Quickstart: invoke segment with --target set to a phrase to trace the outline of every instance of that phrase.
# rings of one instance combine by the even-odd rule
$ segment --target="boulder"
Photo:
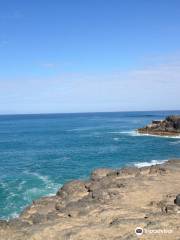
[[[62,198],[62,199],[71,200],[77,200],[82,197],[88,194],[88,190],[87,190],[85,182],[79,180],[76,180],[72,181],[68,183],[66,183],[63,187],[58,190],[57,195],[58,196]]]
[[[104,177],[105,177],[111,173],[114,172],[112,169],[105,168],[102,168],[94,170],[91,174],[91,180],[97,181]]]
[[[167,173],[167,172],[166,168],[163,167],[158,165],[154,165],[152,166],[151,166],[149,170],[149,174],[158,174],[163,175]]]
[[[180,195],[179,193],[176,197],[176,199],[174,201],[175,204],[179,206],[180,206]]]
[[[140,174],[140,169],[136,167],[128,167],[120,169],[117,171],[117,175],[125,177],[123,176],[135,176],[139,174]]]
[[[164,120],[153,120],[152,123],[142,128],[139,128],[138,131],[140,133],[145,133],[161,135],[175,135],[180,134],[180,116],[176,115],[171,115],[173,116],[169,116]]]

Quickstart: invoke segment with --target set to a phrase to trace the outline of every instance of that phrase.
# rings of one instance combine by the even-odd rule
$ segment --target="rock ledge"
[[[132,167],[120,169],[98,169],[93,172],[90,179],[86,181],[77,180],[67,183],[59,190],[55,196],[45,197],[33,202],[18,218],[7,221],[0,221],[0,239],[5,240],[90,240],[100,240],[137,239],[135,232],[136,227],[142,227],[146,232],[143,236],[143,239],[169,239],[178,240],[180,235],[180,160],[170,160],[163,164],[140,168]],[[148,234],[147,232],[160,229],[170,231],[165,234]]]
[[[139,133],[148,134],[158,135],[175,136],[180,136],[180,116],[175,116],[175,115],[173,116],[169,116],[164,120],[153,120],[152,123],[142,128],[140,128],[137,130]]]

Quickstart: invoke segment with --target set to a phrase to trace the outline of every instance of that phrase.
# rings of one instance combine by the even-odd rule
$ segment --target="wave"
[[[126,134],[132,136],[140,136],[138,132],[134,130],[130,130],[128,131],[121,131],[118,133],[122,134]]]
[[[24,187],[24,186],[26,183],[26,181],[24,180],[22,181],[21,181],[17,187],[18,191],[21,191]]]
[[[42,186],[38,188],[39,187],[28,188],[25,192],[25,199],[31,198],[31,196],[35,197],[38,196],[47,195],[45,196],[54,195],[56,193],[57,189],[61,187],[63,185],[54,182],[51,180],[50,180],[48,176],[39,174],[40,173],[36,173],[25,171],[24,173],[28,175],[34,176],[35,177],[43,183],[44,187],[42,187]]]
[[[40,180],[46,185],[52,184],[52,181],[50,181],[49,177],[45,175],[41,175],[38,173],[33,173],[31,172],[30,174],[36,177]]]
[[[86,127],[81,127],[65,130],[68,132],[73,132],[86,131],[90,131],[104,128],[107,126],[104,126],[100,125],[102,126],[98,126]]]
[[[112,139],[115,141],[118,141],[120,139],[116,137]]]
[[[6,215],[2,215],[0,218],[0,220],[5,220],[10,221],[8,220],[13,219],[19,217],[20,214],[19,214],[15,211],[13,212],[7,216]]]
[[[130,136],[137,137],[149,136],[152,137],[165,138],[180,139],[180,135],[178,136],[167,136],[157,135],[145,133],[139,133],[138,131],[134,130],[130,130],[128,131],[111,132],[109,133],[122,134],[126,134]]]
[[[130,130],[126,131],[112,131],[107,133],[114,134],[123,134],[131,136],[140,136],[139,133],[134,130]]]
[[[140,162],[134,163],[134,166],[139,167],[137,168],[143,167],[150,166],[158,164],[162,164],[168,161],[169,160],[152,160],[149,162]]]
[[[175,145],[180,144],[180,140],[172,142],[170,142],[171,145]]]
[[[44,183],[44,185],[49,186],[54,185],[54,182],[50,180],[48,176],[39,174],[40,173],[34,172],[25,171],[23,172],[27,175],[30,175],[35,177]]]
[[[176,139],[180,139],[180,135],[178,136],[167,136],[159,135],[149,134],[137,133],[137,136],[148,136],[153,137],[166,138]]]
[[[27,202],[33,202],[31,201],[38,197],[40,197],[40,196],[45,194],[45,191],[43,189],[35,187],[31,188],[30,188],[26,190],[23,194],[22,198]]]
[[[7,220],[14,218],[15,218],[19,217],[20,213],[19,215],[16,211],[12,213],[11,213],[8,218]]]
[[[6,182],[2,181],[0,183],[0,187],[3,189],[7,189],[8,185]]]

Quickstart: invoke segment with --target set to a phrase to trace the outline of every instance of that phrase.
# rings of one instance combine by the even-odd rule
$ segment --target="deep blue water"
[[[33,200],[45,195],[54,194],[63,183],[70,180],[80,178],[86,178],[93,169],[99,167],[119,167],[132,164],[147,162],[154,160],[158,161],[167,159],[180,157],[180,138],[173,138],[146,136],[140,136],[133,131],[137,128],[143,126],[154,119],[161,119],[170,114],[179,112],[123,112],[121,113],[98,113],[74,114],[25,115],[0,116],[0,218],[8,218],[16,215]]]

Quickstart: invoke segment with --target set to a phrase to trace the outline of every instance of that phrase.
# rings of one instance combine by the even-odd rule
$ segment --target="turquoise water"
[[[80,178],[86,178],[93,169],[99,167],[119,167],[134,164],[145,165],[151,162],[155,163],[167,159],[180,157],[180,138],[173,138],[146,136],[142,136],[135,133],[134,129],[143,126],[154,119],[161,119],[170,114],[179,112],[125,112],[123,113],[101,113],[79,114],[62,114],[40,115],[24,115],[0,116],[0,218],[9,218],[17,215],[33,200],[45,195],[54,194],[63,183],[70,180]]]

